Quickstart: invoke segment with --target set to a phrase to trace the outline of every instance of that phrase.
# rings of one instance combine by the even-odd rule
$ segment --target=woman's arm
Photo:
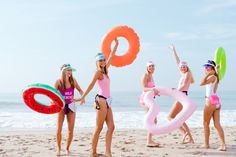
[[[75,87],[80,94],[82,96],[84,92],[83,91],[75,79],[74,78]],[[81,99],[81,104],[84,104],[85,102],[84,98],[82,101]]]
[[[74,78],[75,87],[80,94],[81,95],[83,95],[84,92],[83,91],[75,79]]]
[[[151,91],[154,89],[152,88],[148,88],[147,86],[148,82],[148,78],[146,74],[145,74],[142,79],[142,83],[143,89],[144,92]]]
[[[95,84],[101,74],[101,72],[99,71],[97,71],[94,76],[91,82],[86,90],[82,95],[81,98],[77,99],[74,99],[74,102],[81,101],[85,98],[90,91],[91,91]]]
[[[59,89],[59,85],[60,81],[58,80],[54,83],[54,87],[57,91]]]
[[[145,92],[150,91],[154,91],[155,95],[159,95],[159,91],[157,89],[153,88],[148,88],[147,86],[148,82],[148,78],[146,74],[145,74],[142,79],[143,91]]]
[[[207,76],[206,74],[202,80],[201,79],[200,86],[203,86],[210,83],[214,82],[216,78],[214,77],[210,77],[210,78],[208,77],[212,75],[212,73],[208,73]]]
[[[115,45],[112,51],[109,56],[107,61],[106,64],[107,69],[108,69],[111,63],[112,59],[116,52],[117,48],[119,44],[117,39],[115,39]]]
[[[179,66],[180,60],[178,56],[174,45],[170,45],[172,46],[169,46],[173,53],[177,66]]]

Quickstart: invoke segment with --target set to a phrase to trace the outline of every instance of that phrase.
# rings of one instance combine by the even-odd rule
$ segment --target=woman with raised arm
[[[171,51],[172,50],[176,63],[181,74],[181,78],[180,78],[178,86],[178,90],[184,93],[184,94],[188,95],[188,91],[191,84],[194,83],[194,79],[190,69],[187,63],[188,62],[182,61],[181,62],[177,54],[175,47],[172,44],[170,47]],[[187,144],[188,143],[194,143],[194,141],[190,132],[190,130],[186,123],[184,123],[180,128],[180,129],[183,133],[183,138],[181,142],[182,143],[186,143],[185,140],[187,136],[188,138]],[[171,110],[169,114],[169,120],[170,120],[176,117],[177,114],[181,111],[183,107],[182,104],[178,101],[176,101],[173,105]]]
[[[100,133],[102,130],[104,122],[106,122],[107,126],[107,130],[105,142],[106,142],[106,146],[105,155],[108,157],[112,157],[111,147],[112,139],[113,132],[115,127],[114,123],[112,110],[111,106],[110,85],[110,80],[108,74],[108,69],[110,66],[113,56],[114,56],[118,46],[118,41],[119,40],[115,39],[115,46],[109,56],[107,61],[105,57],[102,53],[98,53],[96,56],[96,63],[97,69],[92,80],[87,89],[82,96],[78,99],[74,99],[74,101],[80,101],[84,99],[92,89],[94,87],[95,83],[97,83],[99,88],[99,92],[95,97],[96,119],[96,126],[92,139],[92,156],[95,157],[99,156],[97,153],[97,146]]]

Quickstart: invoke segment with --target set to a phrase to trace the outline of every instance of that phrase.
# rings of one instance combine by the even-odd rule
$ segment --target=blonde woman
[[[175,47],[172,45],[171,44],[170,48],[172,51],[178,68],[181,74],[181,78],[179,79],[178,90],[182,92],[187,95],[188,95],[188,91],[191,84],[194,83],[194,79],[190,69],[187,63],[188,62],[182,61],[181,62],[177,54]],[[180,128],[180,129],[183,133],[183,138],[181,142],[179,143],[186,143],[185,140],[187,136],[188,138],[187,144],[188,143],[194,143],[194,141],[191,134],[190,130],[186,123],[184,123]],[[182,109],[183,108],[181,103],[177,101],[173,104],[173,105],[171,110],[169,114],[169,120],[170,120],[176,117],[176,116]]]
[[[118,45],[118,41],[119,40],[115,39],[115,46],[113,50],[107,60],[106,60],[105,56],[101,53],[96,54],[96,61],[97,71],[96,71],[92,80],[85,92],[79,99],[74,99],[74,101],[82,101],[92,89],[94,87],[95,83],[97,83],[99,88],[99,92],[95,97],[96,119],[96,128],[93,134],[92,141],[92,156],[95,157],[99,156],[97,153],[97,146],[100,133],[102,131],[104,122],[106,122],[107,126],[107,130],[105,142],[106,142],[106,146],[105,155],[108,157],[112,157],[111,147],[113,131],[114,131],[115,127],[114,123],[112,110],[111,105],[110,84],[110,79],[108,75],[108,69],[110,66],[113,57],[117,49]]]
[[[140,102],[142,105],[145,111],[148,112],[149,108],[148,105],[143,102],[143,99],[145,92],[152,91],[153,91],[155,95],[159,95],[158,89],[157,91],[155,88],[155,83],[153,78],[153,74],[155,70],[155,65],[152,61],[148,61],[150,62],[147,62],[146,67],[146,71],[143,77],[142,76],[141,83],[143,88],[143,92],[141,96],[140,97]],[[153,141],[152,136],[152,135],[149,131],[147,134],[147,142],[146,146],[149,147],[158,147],[161,145],[158,143]],[[156,118],[155,121],[156,123]]]
[[[66,104],[63,110],[58,113],[57,124],[56,140],[57,144],[57,155],[60,156],[61,154],[61,145],[62,135],[61,135],[63,123],[66,115],[68,126],[68,135],[66,145],[66,152],[68,156],[70,152],[70,146],[73,138],[74,126],[75,122],[76,114],[75,104],[73,104],[74,93],[74,89],[78,89],[77,90],[81,95],[83,94],[83,90],[80,87],[74,77],[73,79],[72,71],[74,71],[76,70],[70,66],[72,65],[68,64],[64,64],[61,68],[61,78],[56,81],[54,87],[61,93],[65,100]],[[84,100],[81,101],[84,102]]]
[[[218,66],[216,66],[215,62],[211,60],[207,60],[209,61],[205,64],[204,63],[205,71],[205,75],[202,80],[200,84],[200,86],[206,85],[206,101],[204,109],[203,119],[204,131],[205,139],[204,144],[202,147],[207,149],[210,147],[209,144],[210,129],[209,126],[211,118],[213,118],[215,128],[217,129],[220,140],[220,146],[218,150],[222,151],[226,151],[226,146],[225,141],[223,128],[221,127],[220,120],[220,113],[221,105],[218,97],[216,93],[218,88],[219,81],[218,72]]]

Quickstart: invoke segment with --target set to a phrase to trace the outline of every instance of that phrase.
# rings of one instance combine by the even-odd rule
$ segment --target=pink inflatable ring
[[[161,126],[158,125],[158,122],[156,125],[154,121],[159,112],[159,108],[155,101],[154,100],[154,93],[153,91],[145,92],[144,98],[144,102],[149,108],[145,118],[145,126],[147,130],[151,133],[156,135],[158,134],[162,134],[169,133],[179,128],[193,113],[196,109],[196,104],[187,96],[183,93],[175,89],[162,87],[156,87],[160,94],[162,97],[162,95],[171,97],[175,99],[180,102],[183,106],[182,110],[181,111],[175,118]]]

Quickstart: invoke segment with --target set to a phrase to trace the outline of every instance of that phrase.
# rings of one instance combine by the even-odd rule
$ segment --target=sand
[[[216,157],[222,156],[223,157],[236,157],[236,127],[224,127],[227,148],[227,152],[221,152],[217,150],[219,143],[217,132],[214,128],[211,128],[210,149],[203,149],[199,147],[203,144],[203,128],[193,128],[191,129],[195,143],[193,144],[179,144],[182,138],[182,136],[179,131],[164,135],[156,135],[153,139],[161,144],[161,148],[152,148],[146,147],[146,130],[138,129],[116,129],[114,133],[113,139],[112,146],[113,157],[197,157],[201,156]],[[56,152],[55,131],[0,131],[0,157],[47,157],[56,156]],[[71,146],[71,150],[72,154],[67,156],[76,157],[90,157],[91,134],[92,135],[93,128],[91,129],[87,129],[75,130],[74,138]],[[98,153],[104,154],[105,146],[104,138],[105,134],[105,127],[104,130],[101,134],[100,140],[98,146]],[[65,151],[66,133],[68,133],[64,129],[63,133],[62,156],[66,156]]]

